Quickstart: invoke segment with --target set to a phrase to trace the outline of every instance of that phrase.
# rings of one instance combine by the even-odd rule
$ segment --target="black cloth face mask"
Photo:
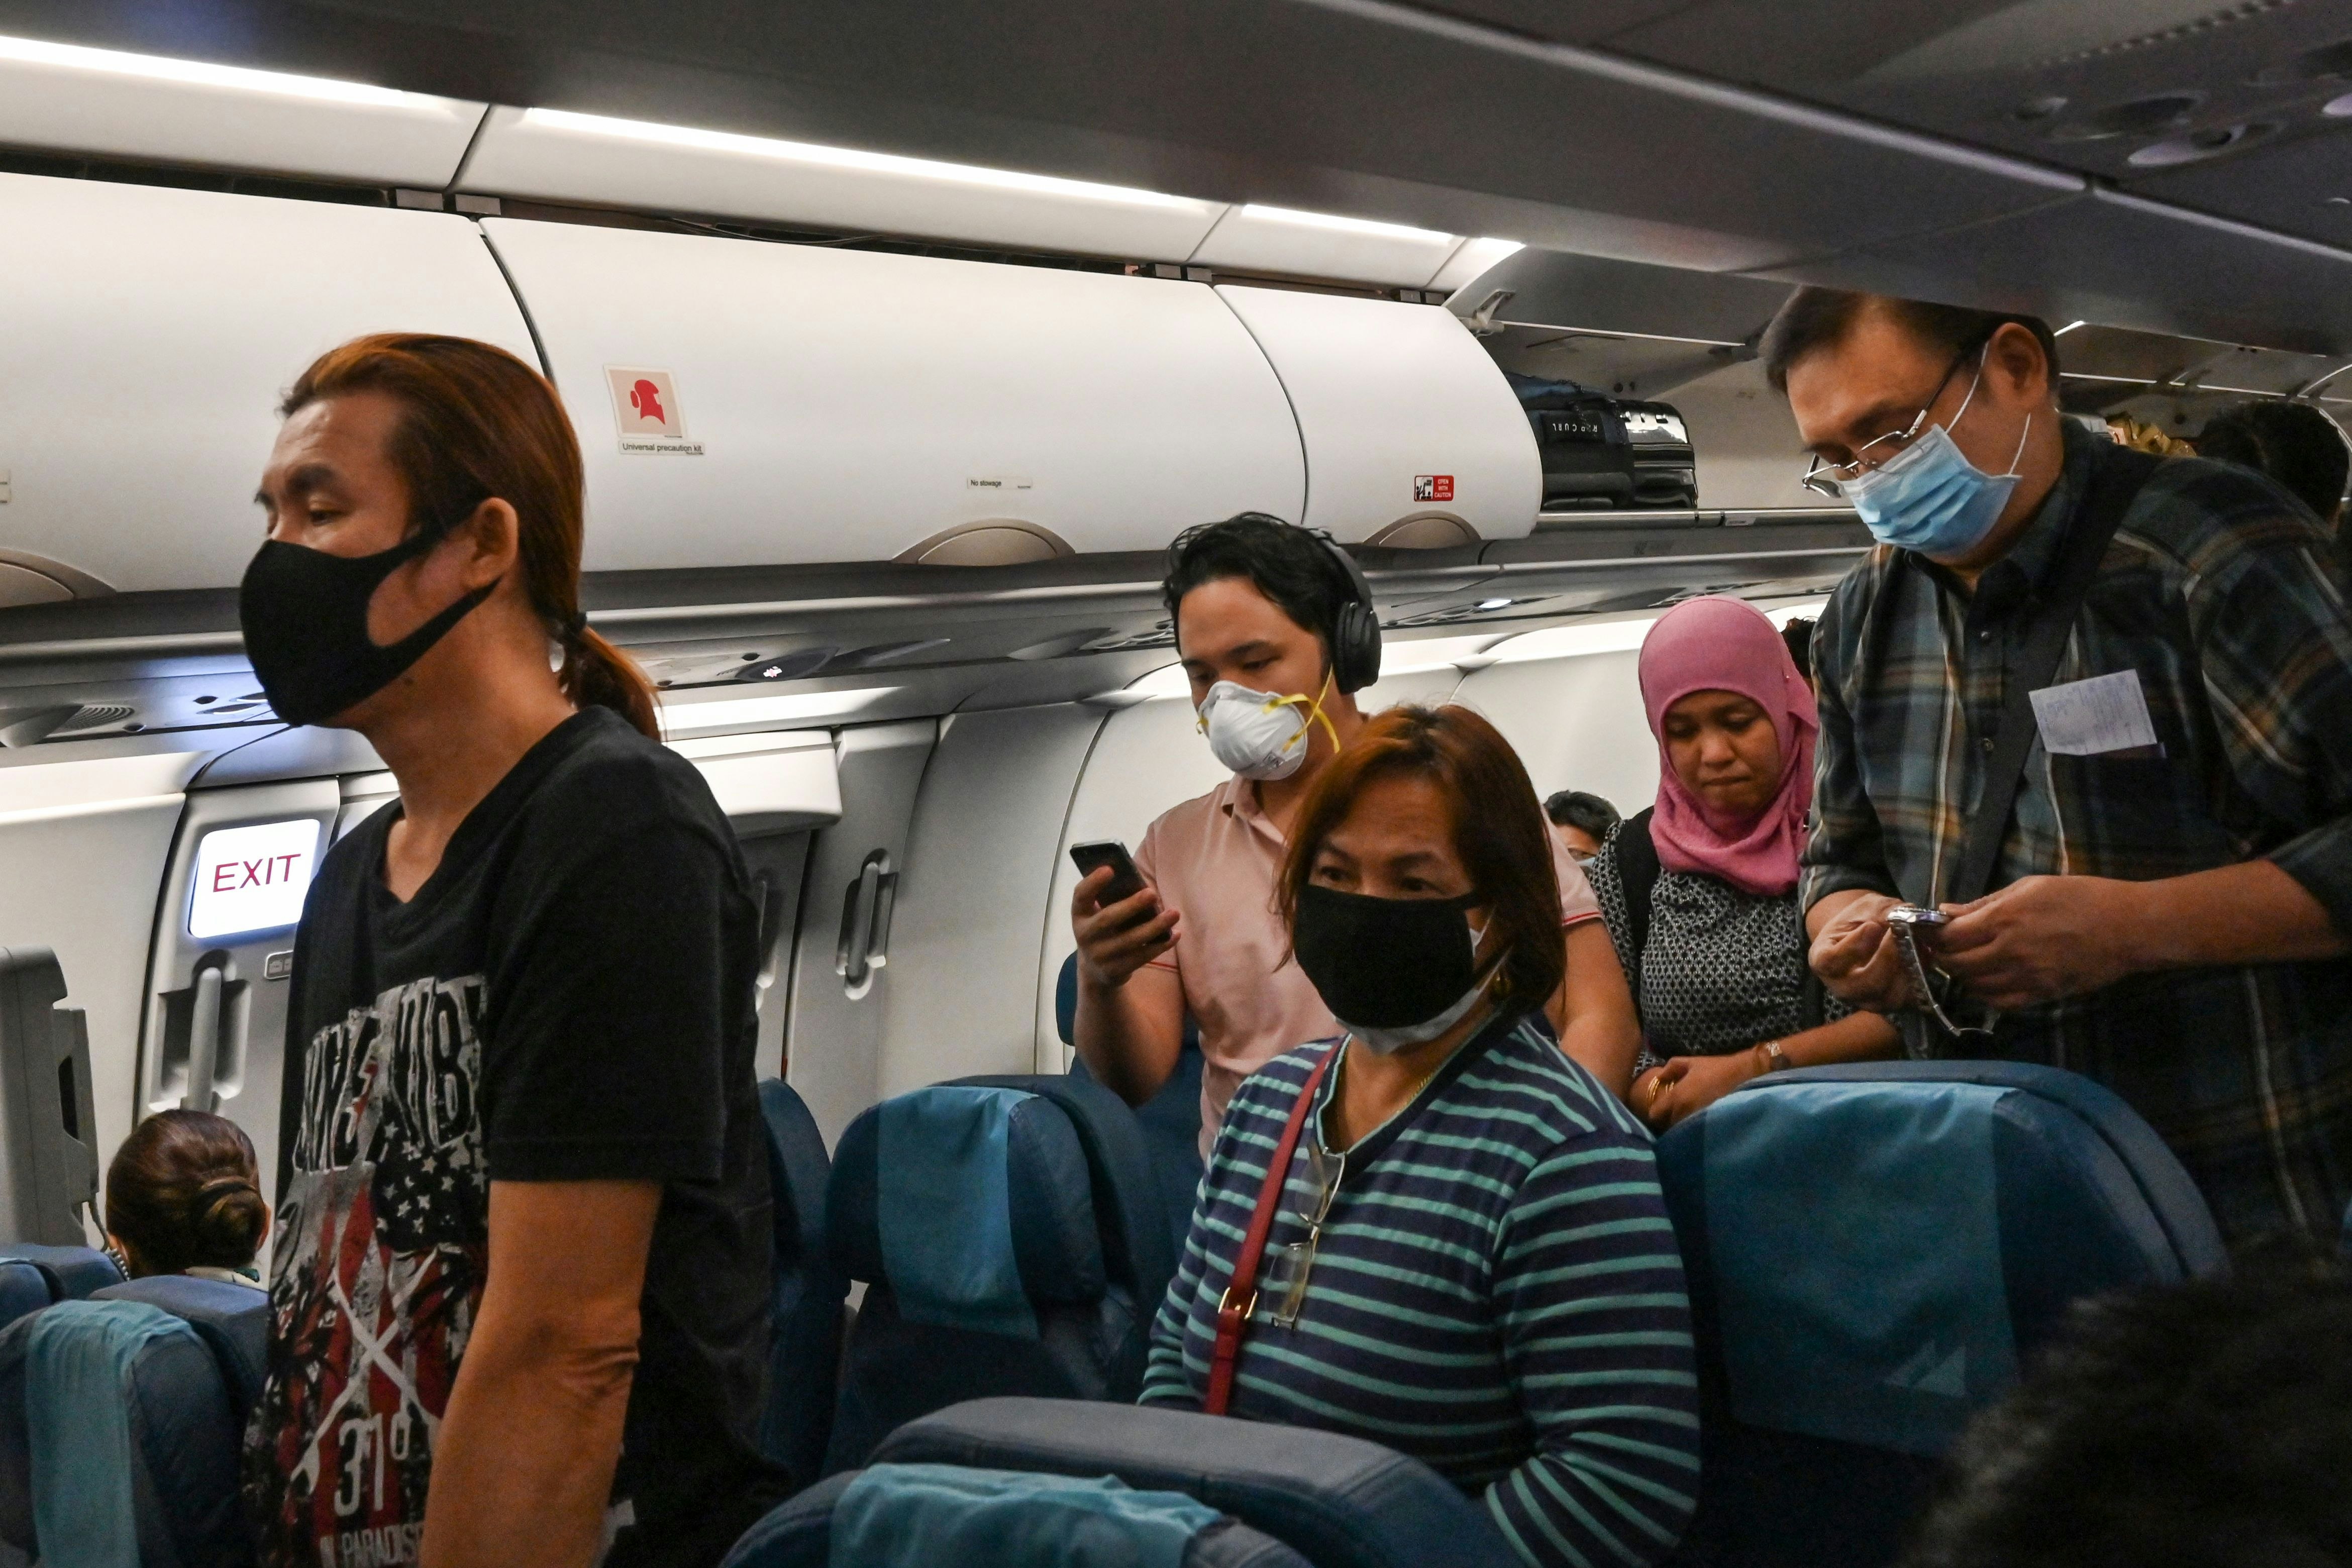
[[[375,591],[396,569],[436,547],[450,530],[425,527],[390,549],[356,558],[268,539],[248,565],[240,586],[239,611],[246,651],[263,691],[278,718],[294,725],[320,724],[383,689],[408,669],[493,591],[496,581],[461,598],[390,646],[375,644],[367,634],[368,609]]]
[[[1485,988],[1475,963],[1474,940],[1463,912],[1475,905],[1475,894],[1453,899],[1395,899],[1343,893],[1309,883],[1297,895],[1293,935],[1294,956],[1338,1021],[1365,1045],[1383,1055],[1437,1037],[1465,1016]]]

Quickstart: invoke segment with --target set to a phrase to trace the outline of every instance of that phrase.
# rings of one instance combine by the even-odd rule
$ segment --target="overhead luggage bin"
[[[454,176],[485,110],[485,104],[359,83],[14,37],[0,37],[0,144],[65,150],[104,157],[212,165],[370,183],[441,188]]]
[[[805,142],[543,109],[493,107],[456,183],[460,191],[771,220],[818,229],[929,236],[991,246],[1124,257],[1183,260],[1226,211],[1223,204],[1146,190]]]
[[[1304,523],[1328,529],[1339,540],[1413,548],[1438,548],[1526,535],[1533,528],[1542,495],[1542,466],[1529,423],[1500,370],[1457,319],[1442,308],[1288,290],[1221,285],[1216,290],[1246,325],[1282,380],[1306,450],[1307,489]]]
[[[283,392],[319,352],[370,330],[420,329],[482,338],[533,359],[529,329],[473,225],[455,215],[0,173],[0,297],[9,302],[5,376],[0,376],[0,469],[9,470],[9,498],[0,512],[7,546],[73,570],[34,570],[69,584],[89,577],[118,591],[235,586],[263,536],[252,497],[278,426],[274,408]]]
[[[1251,508],[1296,518],[1306,486],[1296,424],[1266,358],[1209,287],[1171,280],[507,219],[484,222],[531,318],[583,442],[592,515],[584,565],[596,571],[896,559],[946,565],[1002,565],[1076,553],[1160,549],[1182,528]]]

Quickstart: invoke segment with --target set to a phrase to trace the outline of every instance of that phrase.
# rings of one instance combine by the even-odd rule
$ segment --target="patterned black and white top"
[[[1806,940],[1794,894],[1774,896],[1748,894],[1713,876],[1662,868],[1654,887],[1646,947],[1634,953],[1623,881],[1617,855],[1622,823],[1585,868],[1634,998],[1643,1033],[1641,1070],[1675,1056],[1727,1054],[1802,1030]],[[1853,1010],[1833,998],[1826,998],[1825,1021],[1834,1021]]]

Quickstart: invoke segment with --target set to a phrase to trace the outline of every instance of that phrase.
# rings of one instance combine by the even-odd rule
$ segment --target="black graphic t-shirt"
[[[755,1448],[763,1389],[772,1235],[765,1149],[753,1076],[758,919],[732,832],[697,770],[604,708],[589,708],[537,744],[460,824],[433,876],[404,904],[383,883],[383,852],[399,807],[383,809],[334,846],[322,862],[298,933],[289,1020],[268,1380],[247,1437],[247,1493],[270,1564],[344,1568],[415,1561],[436,1437],[485,1288],[491,1182],[650,1179],[664,1184],[643,1294],[641,1343],[613,1500],[622,1529],[608,1563],[715,1562],[704,1523],[773,1484]]]

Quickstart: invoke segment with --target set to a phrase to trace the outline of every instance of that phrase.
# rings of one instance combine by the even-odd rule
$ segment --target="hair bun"
[[[194,1196],[194,1227],[202,1261],[239,1268],[249,1262],[264,1240],[268,1211],[257,1187],[251,1180],[234,1175],[215,1177],[205,1182]]]

